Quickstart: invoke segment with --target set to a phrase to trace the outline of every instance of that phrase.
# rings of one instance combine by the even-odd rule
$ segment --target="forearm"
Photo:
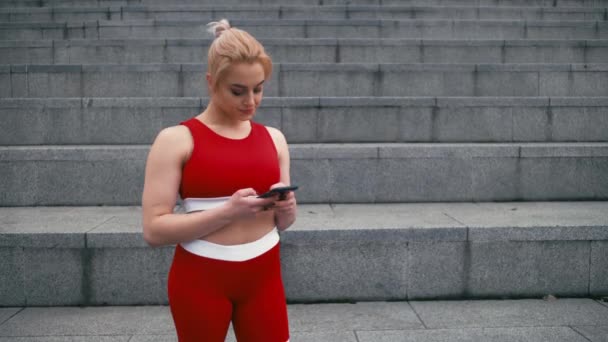
[[[144,222],[144,239],[152,246],[158,246],[171,245],[200,238],[216,231],[229,224],[233,220],[224,208],[220,207],[215,209],[184,214],[169,213],[151,218],[148,222]]]

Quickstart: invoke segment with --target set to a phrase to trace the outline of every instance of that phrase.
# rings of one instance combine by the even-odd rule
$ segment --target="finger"
[[[256,207],[266,207],[270,205],[273,205],[275,201],[273,197],[267,198],[259,198],[255,197],[257,198],[250,198],[249,200],[249,204]]]
[[[281,193],[279,197],[278,198],[279,201],[287,201],[291,199],[295,196],[293,192],[294,191],[286,191],[288,192]]]
[[[276,204],[287,205],[292,205],[296,203],[294,197],[287,197],[286,199],[282,200],[278,200],[275,202]]]
[[[275,202],[275,208],[281,208],[281,209],[290,207],[294,207],[295,205],[295,203],[291,201],[279,201]]]
[[[294,205],[295,204],[295,200],[293,199],[289,199],[289,198],[285,200],[280,200],[280,199],[274,202],[275,205],[283,207],[284,206]]]
[[[274,183],[276,184],[270,186],[270,190],[271,189],[279,187],[283,187],[287,185],[281,182],[278,183]]]
[[[252,188],[245,188],[247,189],[242,189],[236,192],[242,197],[253,196],[257,195],[256,191]]]

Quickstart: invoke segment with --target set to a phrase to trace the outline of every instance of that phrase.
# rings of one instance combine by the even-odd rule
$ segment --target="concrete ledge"
[[[567,96],[602,97],[608,95],[608,64],[556,64],[552,63],[534,64],[521,63],[515,64],[411,63],[386,64],[366,63],[276,63],[272,78],[265,89],[266,96],[290,96],[294,97],[335,96],[351,97],[366,96],[394,97],[409,96],[467,96],[494,97]],[[206,95],[204,76],[205,65],[198,63],[176,64],[150,64],[15,65],[0,67],[0,81],[6,90],[0,97],[187,97],[200,94]],[[18,73],[26,73],[28,77],[11,77]],[[349,87],[340,86],[349,83]]]
[[[421,143],[413,144],[359,143],[355,144],[291,144],[292,181],[302,186],[299,196],[300,203],[365,203],[426,202],[576,200],[608,200],[608,182],[606,178],[608,167],[608,143],[515,143],[493,144]],[[34,146],[0,147],[0,204],[7,206],[54,205],[131,205],[139,202],[143,184],[143,175],[148,146],[108,146],[71,146]]]
[[[255,20],[235,19],[232,23],[237,27],[243,28],[255,36],[262,38],[415,38],[438,39],[597,39],[608,38],[608,25],[605,21],[529,20],[451,20],[443,19],[369,20],[356,19],[342,20],[301,20],[297,19],[287,20]],[[195,20],[131,20],[127,22],[98,20],[94,22],[72,22],[54,23],[50,22],[10,23],[0,24],[0,39],[8,40],[25,39],[67,39],[90,38],[98,39],[109,38],[199,38],[205,35],[207,21]]]
[[[517,6],[521,6],[566,7],[604,7],[608,6],[607,0],[561,0],[556,3],[552,0],[535,0],[533,1],[511,0],[395,0],[328,0],[323,2],[324,5],[343,5],[347,4],[358,5],[392,5],[425,6],[429,5],[438,6],[504,6],[508,7]],[[5,0],[0,3],[0,7],[55,7],[78,6],[115,6],[138,5],[166,5],[166,1],[158,0],[41,0]],[[172,3],[186,6],[195,5],[217,5],[217,2],[210,0],[181,0]],[[319,0],[283,0],[280,4],[291,5],[320,5]],[[262,5],[275,5],[277,0],[257,0],[252,3]],[[241,5],[242,1],[234,0],[223,1],[224,4]]]
[[[244,5],[233,6],[185,5],[139,6],[105,7],[95,7],[15,8],[0,8],[0,19],[6,22],[79,20],[121,20],[144,19],[205,19],[212,20],[225,14],[234,19],[305,19],[310,18],[333,19],[363,19],[367,18],[380,19],[448,18],[453,19],[510,19],[547,20],[567,19],[588,20],[603,20],[604,8],[563,8],[541,7],[474,7],[452,6],[352,5],[301,6],[285,5],[260,5],[256,6]]]
[[[515,298],[538,297],[548,293],[560,296],[594,296],[606,294],[605,250],[608,238],[608,202],[520,202],[510,203],[357,204],[353,205],[338,204],[300,205],[298,219],[293,227],[281,233],[283,274],[288,300],[302,302],[346,300],[352,301],[371,300],[466,298]],[[0,253],[3,257],[2,273],[9,277],[0,286],[0,306],[100,305],[166,304],[166,279],[174,247],[149,248],[142,238],[141,207],[32,207],[27,208],[0,208]],[[145,279],[145,287],[137,287],[138,295],[132,294],[135,279]],[[51,293],[42,290],[53,284],[58,290]]]
[[[416,341],[487,341],[516,340],[543,341],[549,337],[552,342],[600,342],[608,331],[606,320],[608,309],[602,301],[589,298],[561,298],[557,301],[545,301],[539,298],[522,300],[435,301],[334,303],[300,304],[289,303],[288,308],[291,340],[302,341],[359,342]],[[67,336],[72,339],[86,339],[100,341],[177,341],[169,306],[110,306],[105,307],[56,307],[44,308],[20,307],[0,309],[0,319],[6,320],[0,332],[5,340],[29,341],[34,335],[37,340],[57,340]],[[233,329],[229,329],[225,342],[236,342]]]
[[[423,142],[588,142],[608,141],[608,98],[604,97],[366,97],[320,97],[297,98],[265,97],[255,119],[264,124],[281,129],[292,143]],[[78,144],[149,144],[163,127],[172,126],[201,112],[207,104],[208,98],[151,97],[150,98],[0,98],[0,114],[5,120],[5,124],[0,126],[0,145]],[[44,128],[51,125],[56,128],[51,132]]]
[[[120,160],[123,159],[128,160],[139,159],[144,160],[150,146],[135,146],[117,145],[95,146],[81,146],[67,145],[65,146],[34,146],[0,147],[0,160],[5,161],[94,161]]]
[[[208,98],[178,98],[175,97],[171,98],[82,98],[82,106],[86,108],[107,108],[128,107],[126,108],[141,107],[147,108],[152,107],[175,107],[179,108],[184,107],[200,107],[203,103],[207,104]]]
[[[346,39],[300,38],[286,39],[260,38],[275,63],[287,62],[320,63],[499,63],[603,63],[608,52],[608,40],[470,40],[386,39]],[[206,50],[211,43],[211,39],[196,39],[82,39],[60,40],[0,41],[0,51],[5,58],[5,63],[49,64],[110,63],[126,64],[133,63],[206,63]]]

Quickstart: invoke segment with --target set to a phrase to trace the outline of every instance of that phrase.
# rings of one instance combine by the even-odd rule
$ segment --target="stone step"
[[[0,8],[0,21],[7,22],[40,21],[72,21],[154,19],[163,20],[204,20],[213,21],[219,18],[240,19],[370,19],[500,19],[535,20],[608,20],[608,8],[601,7],[593,8],[535,7],[478,7],[436,6],[363,6],[359,5],[325,6],[315,6],[243,5],[231,6],[227,5],[211,6],[192,5],[188,6],[163,5],[157,6],[89,7]]]
[[[365,96],[514,96],[519,97],[556,96],[608,96],[608,64],[380,64],[334,64],[275,63],[271,79],[265,89],[265,96],[295,97],[338,96],[342,97]],[[41,97],[196,97],[207,96],[207,87],[204,75],[206,64],[168,64],[141,64],[119,65],[100,64],[66,65],[0,65],[0,98]]]
[[[511,298],[540,297],[551,294],[561,297],[600,296],[608,293],[608,202],[510,202],[504,203],[361,204],[353,205],[332,204],[300,205],[296,224],[281,234],[282,272],[288,300],[294,302],[479,298]],[[0,208],[0,251],[3,280],[0,284],[0,306],[116,305],[167,304],[166,285],[174,247],[149,248],[142,238],[141,211],[140,207],[37,207],[33,208]]]
[[[342,20],[250,20],[232,20],[233,25],[249,32],[260,39],[265,38],[407,38],[430,39],[608,39],[608,21],[577,20],[477,20],[416,19],[396,20],[364,20],[358,19]],[[208,37],[207,26],[208,20],[131,20],[127,21],[43,22],[0,23],[0,40],[71,39],[164,38],[195,38]]]
[[[608,40],[453,40],[387,39],[318,39],[312,38],[276,39],[259,39],[275,63],[477,63],[603,63],[608,61]],[[0,55],[4,64],[108,64],[175,63],[207,63],[207,50],[211,43],[212,39],[74,39],[72,40],[18,40],[0,41]]]
[[[507,98],[503,97],[491,98],[470,97],[466,98],[289,98],[266,97],[256,115],[256,121],[281,129],[291,143],[416,142],[608,142],[608,97]],[[207,104],[208,98],[45,98],[23,99],[0,99],[0,145],[127,144],[151,144],[158,132],[164,127],[175,125],[203,111]]]
[[[373,203],[396,202],[443,202],[539,200],[608,200],[608,143],[505,143],[501,144],[463,143],[359,143],[355,144],[290,144],[292,183],[302,186],[298,193],[300,203]],[[69,146],[0,146],[0,206],[77,205],[131,205],[140,203],[148,145],[73,145]]]
[[[547,7],[608,7],[608,0],[252,0],[247,2],[250,5],[283,5],[290,6],[295,5],[318,6],[347,5],[373,5],[392,6],[396,5],[415,6],[493,6],[502,7],[525,6],[536,7],[540,6]],[[1,0],[0,7],[84,7],[95,6],[99,7],[116,6],[149,5],[166,5],[167,1],[161,0]],[[170,3],[177,5],[217,5],[217,0],[175,0]],[[243,1],[235,0],[223,0],[222,5],[242,5]]]
[[[287,304],[290,335],[291,341],[326,342],[345,342],[412,341],[424,342],[439,341],[473,341],[496,342],[510,341],[599,342],[603,341],[607,331],[608,304],[605,299],[581,298],[559,298],[547,300],[538,297],[530,299],[490,300],[462,300],[370,302]],[[178,342],[170,309],[167,305],[117,306],[27,307],[0,308],[1,328],[0,333],[6,342],[59,341],[81,341]],[[229,327],[225,342],[236,342],[233,327]]]

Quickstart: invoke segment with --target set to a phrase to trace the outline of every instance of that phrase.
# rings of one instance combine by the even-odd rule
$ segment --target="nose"
[[[249,107],[253,107],[255,104],[255,97],[252,91],[248,91],[246,96],[244,98],[244,104],[248,106]]]

